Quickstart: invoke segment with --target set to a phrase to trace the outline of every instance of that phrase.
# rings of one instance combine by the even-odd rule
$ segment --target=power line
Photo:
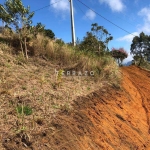
[[[58,1],[45,6],[34,11],[32,12],[35,12],[43,9],[55,4],[63,0],[60,0]]]
[[[75,3],[83,14],[84,14],[86,18],[89,18],[81,8],[75,0]],[[93,22],[89,19],[92,24]],[[116,16],[116,17],[121,19],[121,18]],[[126,22],[128,22],[130,24],[127,20]],[[131,25],[133,25],[132,23]],[[123,20],[123,19],[122,18],[122,20]],[[124,21],[125,21],[125,20],[124,19]]]
[[[124,21],[133,26],[135,26],[133,24],[126,20],[122,19],[122,18],[115,15],[116,18],[120,18],[119,19]],[[82,12],[84,14],[85,14],[78,4],[77,4],[75,0],[75,3]],[[107,10],[104,11],[109,12]],[[87,15],[86,17],[88,18]],[[124,13],[124,15],[125,15],[125,14]]]
[[[86,14],[81,8],[75,0],[75,3],[80,10],[85,16],[87,18],[89,18]],[[91,23],[93,22],[89,19]]]
[[[89,9],[102,18],[115,26],[124,31],[128,33],[129,34],[133,35],[135,38],[135,35],[125,29],[124,29],[111,21],[100,14],[92,9],[84,3],[79,0],[76,1],[78,1],[83,5]]]
[[[135,36],[135,35],[125,29],[124,29],[111,21],[98,13],[98,12],[95,11],[85,4],[79,0],[76,1],[78,1],[83,5],[98,15],[102,18],[115,26],[124,31],[134,36]],[[63,0],[58,0],[60,1],[55,2],[43,7],[36,10],[33,12],[39,11],[50,6],[55,4]],[[85,14],[77,3],[75,1],[76,4],[82,12],[84,14]],[[86,15],[86,17],[87,17],[87,16]]]

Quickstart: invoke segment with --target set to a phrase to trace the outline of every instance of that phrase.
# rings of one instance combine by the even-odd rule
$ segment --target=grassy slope
[[[111,58],[101,58],[97,59],[88,57],[82,54],[76,53],[71,49],[64,46],[55,45],[55,43],[46,39],[43,40],[43,37],[39,37],[31,43],[30,49],[34,51],[35,56],[31,57],[27,63],[23,58],[22,55],[12,55],[12,47],[10,47],[6,44],[2,43],[0,45],[0,102],[0,116],[1,124],[0,135],[1,141],[6,138],[8,134],[10,135],[14,135],[22,131],[30,135],[30,131],[37,130],[42,133],[42,129],[43,130],[48,127],[51,122],[51,118],[52,118],[56,115],[57,111],[61,110],[65,111],[69,113],[72,108],[71,105],[74,100],[79,96],[85,96],[94,91],[103,87],[106,83],[117,84],[118,82],[118,76],[119,74],[117,66]],[[59,70],[64,68],[77,70],[79,71],[96,69],[94,71],[100,70],[101,74],[95,77],[87,76],[81,76],[83,77],[75,76],[67,77],[62,75],[58,76],[55,73],[55,69]],[[32,114],[27,117],[24,113],[18,114],[16,110],[19,106],[29,106],[32,110]],[[39,57],[44,57],[44,59]]]

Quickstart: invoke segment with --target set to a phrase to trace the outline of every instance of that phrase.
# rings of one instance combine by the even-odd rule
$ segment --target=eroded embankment
[[[17,148],[26,149],[59,150],[121,150],[146,150],[150,149],[150,95],[149,91],[150,87],[150,72],[141,69],[134,66],[129,67],[123,67],[121,70],[123,74],[122,90],[111,87],[106,87],[103,89],[92,94],[85,98],[80,98],[75,102],[73,107],[74,109],[70,112],[66,111],[66,109],[57,115],[53,120],[51,126],[42,133],[31,133],[30,145],[25,148],[18,144]],[[16,145],[14,141],[18,138],[16,136],[8,142],[6,140],[3,144],[8,150],[8,143],[12,145]]]

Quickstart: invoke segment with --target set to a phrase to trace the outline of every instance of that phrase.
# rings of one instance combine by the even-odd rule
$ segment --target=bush
[[[48,29],[44,29],[44,35],[52,39],[54,39],[55,35],[52,30]]]
[[[55,42],[61,46],[65,45],[65,42],[61,39],[57,39]]]

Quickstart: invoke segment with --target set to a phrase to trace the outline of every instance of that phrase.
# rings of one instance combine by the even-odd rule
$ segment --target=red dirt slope
[[[124,67],[121,69],[123,76],[122,88],[117,90],[117,87],[106,87],[101,90],[94,93],[85,98],[81,97],[76,100],[73,106],[73,110],[71,112],[65,111],[60,112],[57,116],[53,119],[51,128],[45,129],[44,134],[32,133],[30,145],[27,149],[41,150],[150,150],[150,92],[149,94],[150,86],[150,72],[141,69],[134,66]],[[9,149],[9,145],[15,145],[12,139],[12,142],[7,143],[6,140],[3,144],[7,150]],[[18,149],[25,149],[20,146],[17,145]],[[15,141],[18,137],[14,137]]]

